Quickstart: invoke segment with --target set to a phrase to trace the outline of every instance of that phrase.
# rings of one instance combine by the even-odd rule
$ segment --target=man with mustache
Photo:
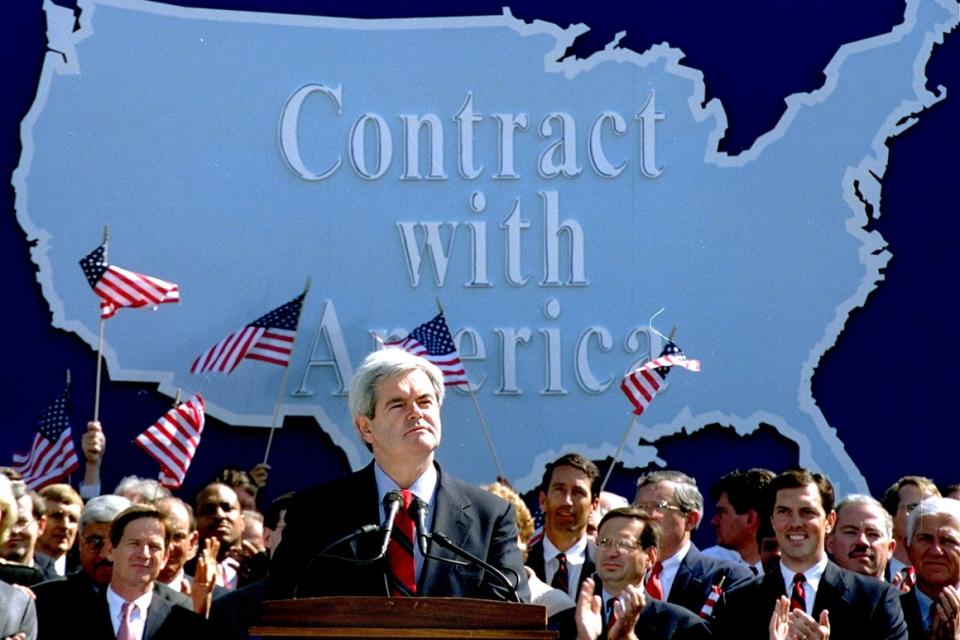
[[[884,580],[888,562],[897,544],[892,537],[892,518],[878,501],[870,496],[859,494],[852,494],[843,499],[836,508],[837,518],[834,530],[827,536],[826,547],[832,559],[837,565],[860,574]]]

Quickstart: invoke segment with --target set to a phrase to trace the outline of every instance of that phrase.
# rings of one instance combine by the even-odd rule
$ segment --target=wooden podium
[[[558,634],[546,630],[546,610],[542,606],[463,598],[436,598],[343,597],[338,596],[264,602],[259,622],[249,630],[251,636],[300,638],[308,637],[352,639],[419,639],[426,640],[451,639],[553,640]]]

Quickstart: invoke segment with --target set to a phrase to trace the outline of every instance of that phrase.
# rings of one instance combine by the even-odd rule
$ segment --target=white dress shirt
[[[689,539],[673,556],[661,561],[662,569],[659,576],[662,588],[664,602],[669,598],[671,588],[678,572],[681,563],[689,551],[691,545]]]
[[[153,594],[151,588],[143,595],[133,601],[133,606],[130,613],[128,627],[132,638],[137,639],[143,638],[147,613]],[[114,635],[118,633],[121,623],[121,613],[125,600],[114,591],[111,585],[107,590],[107,598]]]
[[[567,594],[576,602],[577,596],[577,589],[582,568],[586,558],[587,546],[587,539],[585,535],[571,547],[565,551],[568,576]],[[551,585],[554,575],[560,566],[557,556],[562,552],[544,535],[543,543],[545,582]]]
[[[792,594],[794,576],[798,573],[804,574],[804,593],[806,613],[812,616],[814,601],[821,577],[828,561],[825,555],[818,563],[807,569],[801,572],[790,569],[781,561],[780,568],[785,586],[785,591],[788,597]]]

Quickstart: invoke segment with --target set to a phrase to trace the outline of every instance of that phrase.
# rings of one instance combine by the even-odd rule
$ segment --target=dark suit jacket
[[[698,615],[711,591],[712,586],[719,583],[723,577],[723,589],[727,591],[754,578],[753,572],[746,566],[704,556],[695,545],[691,543],[688,553],[681,562],[667,598],[667,602],[681,606]]]
[[[283,537],[271,564],[268,592],[270,598],[293,598],[295,588],[298,597],[332,595],[388,595],[385,576],[386,560],[360,564],[317,555],[324,547],[361,526],[380,523],[381,517],[373,463],[362,470],[296,494],[286,514]],[[519,576],[519,593],[523,602],[530,599],[517,538],[516,515],[511,505],[490,493],[464,483],[443,472],[438,466],[438,483],[433,503],[433,530],[444,534],[455,544],[500,570],[512,583]],[[490,587],[492,581],[480,568],[454,565],[427,557],[424,562],[418,581],[417,595],[492,598],[497,597]],[[377,556],[382,538],[381,534],[369,534],[351,544],[339,544],[330,553],[349,558],[366,559]],[[457,559],[455,555],[430,542],[428,556]]]
[[[926,640],[927,636],[920,610],[918,601],[915,593],[916,587],[911,592],[900,594],[900,601],[908,631],[908,638],[911,640]]]
[[[685,608],[666,602],[647,597],[647,603],[641,612],[635,627],[636,636],[645,640],[704,640],[711,637],[710,630],[705,621]],[[604,618],[604,630],[601,636],[601,640],[606,640],[609,623],[607,619],[606,603],[602,603],[602,614]],[[594,576],[595,584],[595,594],[602,595],[603,584],[598,576]]]
[[[30,587],[40,583],[46,581],[43,573],[34,567],[12,563],[2,563],[0,566],[0,581]],[[55,573],[53,577],[58,577]]]
[[[0,581],[0,638],[6,638],[21,632],[25,633],[28,640],[37,640],[37,622],[35,605],[33,599],[27,594],[7,583]]]
[[[190,610],[172,603],[166,598],[162,586],[155,583],[153,589],[153,596],[148,608],[142,640],[183,640],[206,637],[207,630],[205,620]],[[90,610],[84,619],[83,637],[90,640],[113,640],[115,636],[111,622],[106,590],[95,597]],[[77,620],[72,622],[76,630]]]
[[[33,589],[36,596],[37,615],[40,639],[58,640],[78,636],[78,621],[85,621],[91,617],[93,612],[99,611],[102,605],[107,624],[112,635],[103,637],[113,637],[105,595],[105,589],[96,585],[82,570],[62,578],[38,584]],[[163,585],[155,584],[153,601],[164,601],[167,607],[172,606],[185,609],[192,614],[192,601],[186,596]],[[155,607],[152,601],[151,610]]]
[[[814,602],[813,617],[818,619],[823,609],[828,611],[832,638],[853,638],[866,640],[883,639],[907,639],[907,632],[897,590],[888,584],[841,568],[829,561],[820,581]],[[716,637],[742,640],[767,639],[769,622],[777,599],[786,593],[782,575],[778,568],[724,594],[717,609],[714,630]]]
[[[60,576],[56,572],[53,559],[45,554],[38,552],[34,553],[34,567],[43,575],[43,581],[55,579]]]
[[[215,596],[211,606],[209,624],[211,633],[210,637],[216,640],[243,640],[248,638],[248,629],[258,619],[263,601],[266,595],[267,578],[258,581],[225,593],[219,597]]]
[[[542,539],[529,546],[526,563],[542,581],[546,582],[544,550]],[[578,595],[580,588],[585,578],[593,576],[595,572],[596,546],[592,541],[588,541],[585,560],[582,566],[576,588],[573,593],[574,601]]]

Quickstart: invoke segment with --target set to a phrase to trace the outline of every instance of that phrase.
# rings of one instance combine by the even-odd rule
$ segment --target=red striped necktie
[[[388,579],[390,590],[390,595],[396,597],[406,597],[415,596],[417,591],[416,583],[413,544],[415,528],[414,523],[409,514],[409,507],[414,496],[410,490],[401,490],[404,504],[395,519],[393,529],[387,551],[388,569]]]
[[[806,612],[806,604],[804,582],[805,584],[805,576],[801,573],[796,573],[793,579],[793,585],[790,602],[790,610],[800,610]]]

